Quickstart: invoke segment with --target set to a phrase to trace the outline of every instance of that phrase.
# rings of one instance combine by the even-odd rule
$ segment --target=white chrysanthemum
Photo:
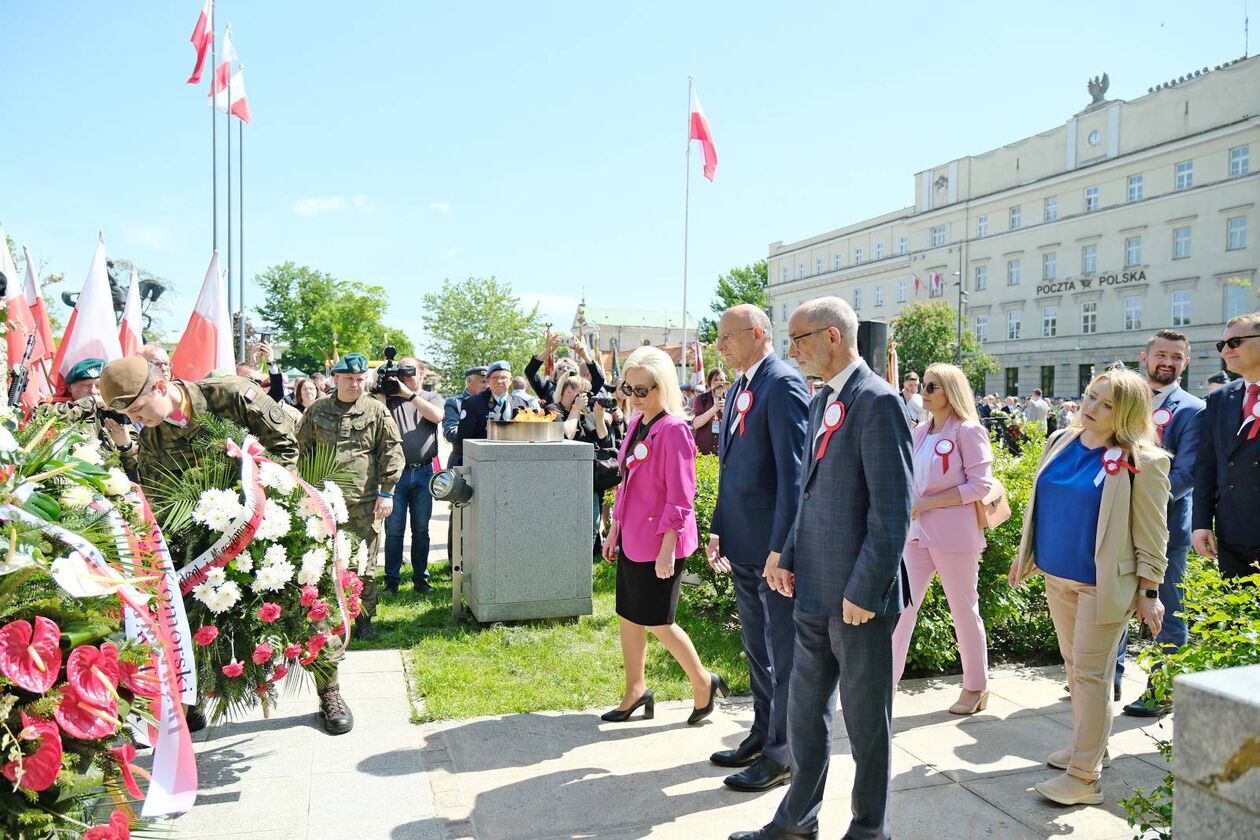
[[[365,574],[368,558],[367,541],[360,541],[357,549],[355,553],[355,559],[354,564],[358,574],[361,575]]]
[[[193,519],[215,531],[223,532],[229,529],[233,523],[245,511],[236,491],[228,490],[210,489],[202,492],[193,514]]]
[[[122,496],[131,490],[131,482],[124,471],[116,467],[109,469],[108,474],[103,483],[103,488],[106,494],[113,496]]]
[[[329,553],[327,549],[322,547],[316,547],[305,552],[301,559],[302,565],[316,565],[323,566],[329,561]]]
[[[225,588],[221,588],[215,591],[207,605],[211,612],[218,614],[225,612],[233,607],[239,599],[239,591],[225,591]]]
[[[285,468],[271,461],[267,461],[260,464],[259,474],[260,482],[264,487],[274,489],[283,495],[290,495],[296,488],[296,481],[292,474]]]
[[[280,562],[260,567],[257,571],[255,580],[251,587],[255,592],[270,591],[279,591],[293,578],[295,570],[293,565],[286,560]]]
[[[285,537],[291,528],[292,522],[289,512],[278,502],[272,499],[266,499],[264,509],[264,517],[256,533],[256,538],[262,540],[276,540]]]
[[[222,568],[213,568],[207,571],[205,579],[207,583],[216,588],[222,586],[226,581],[226,575]]]
[[[94,496],[93,492],[88,488],[82,485],[74,484],[66,488],[61,495],[61,502],[63,506],[73,509],[85,509],[92,503]]]
[[[323,518],[319,516],[316,516],[306,519],[305,528],[306,535],[313,540],[325,540],[332,534],[327,527]]]
[[[287,561],[287,552],[283,545],[277,544],[273,544],[266,549],[263,560],[264,564],[269,565],[274,565]]]
[[[192,592],[194,598],[207,606],[211,603],[215,593],[214,587],[207,581],[193,587]]]
[[[324,565],[304,564],[298,572],[296,577],[297,583],[303,586],[312,585],[317,585],[323,576],[324,569]]]
[[[233,566],[237,571],[245,573],[251,572],[254,567],[254,563],[252,555],[248,551],[244,551],[236,557],[233,562]]]
[[[98,466],[103,465],[104,461],[99,445],[94,443],[85,443],[74,448],[71,453],[71,457],[79,460],[85,463]]]
[[[241,591],[239,585],[233,581],[226,581],[216,589],[220,594],[231,598],[233,604],[241,598]]]
[[[333,512],[336,523],[341,524],[348,520],[348,512],[343,492],[339,486],[333,482],[325,481],[323,489],[323,496]]]

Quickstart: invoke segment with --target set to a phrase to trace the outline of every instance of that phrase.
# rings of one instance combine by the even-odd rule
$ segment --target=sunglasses
[[[631,386],[627,383],[623,383],[620,388],[621,393],[627,396],[633,396],[642,399],[646,398],[652,390],[657,388],[656,383],[649,387],[639,386]]]
[[[944,386],[935,382],[924,384],[922,390],[929,395],[936,393],[938,390],[942,391],[944,390]]]
[[[1217,341],[1215,345],[1218,353],[1222,352],[1225,347],[1231,349],[1236,349],[1247,339],[1260,337],[1260,334],[1250,334],[1252,335],[1236,336],[1226,340]]]

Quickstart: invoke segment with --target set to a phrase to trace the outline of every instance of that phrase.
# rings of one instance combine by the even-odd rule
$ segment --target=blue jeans
[[[1160,633],[1156,636],[1155,641],[1167,648],[1174,649],[1186,644],[1188,640],[1188,630],[1183,617],[1183,591],[1180,587],[1186,571],[1189,546],[1168,546],[1167,553],[1168,565],[1162,582],[1159,587],[1159,598],[1166,610]],[[1119,685],[1123,672],[1128,640],[1128,630],[1127,625],[1117,652],[1117,667],[1115,684]]]
[[[395,487],[393,509],[386,523],[385,558],[385,581],[396,585],[400,581],[403,543],[408,521],[411,529],[411,550],[412,582],[417,585],[429,581],[427,564],[430,545],[429,522],[432,513],[433,499],[429,491],[429,482],[433,474],[432,463],[421,466],[406,467]]]

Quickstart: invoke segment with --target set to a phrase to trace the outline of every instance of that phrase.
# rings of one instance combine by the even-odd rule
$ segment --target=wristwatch
[[[1157,589],[1146,589],[1142,591],[1142,596],[1149,599],[1158,599],[1159,594]]]

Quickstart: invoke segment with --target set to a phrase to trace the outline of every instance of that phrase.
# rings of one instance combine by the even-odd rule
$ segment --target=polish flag
[[[718,157],[707,118],[703,110],[698,96],[693,88],[691,92],[691,107],[689,131],[689,140],[699,140],[702,147],[704,159],[704,175],[709,181],[714,181],[718,161]]]
[[[123,357],[138,353],[143,344],[142,331],[142,319],[138,272],[133,264],[128,293],[121,321],[119,339]]]
[[[942,279],[939,272],[930,272],[931,289],[931,293],[933,296],[942,294]]]
[[[26,269],[26,276],[24,292],[28,306],[37,326],[40,345],[37,349],[41,359],[51,360],[54,354],[54,345],[49,317],[45,305],[35,267],[36,263],[27,246],[23,246]]]
[[[107,272],[104,239],[101,231],[82,291],[79,296],[54,359],[51,374],[51,384],[56,392],[63,390],[64,378],[75,364],[87,358],[98,358],[108,362],[122,357],[112,302],[112,296]]]
[[[203,7],[198,19],[190,40],[197,51],[196,63],[192,75],[188,78],[187,83],[196,85],[200,82],[203,68],[213,40],[212,17],[212,8],[213,0],[205,0]]]
[[[234,370],[235,362],[232,347],[232,328],[226,300],[223,290],[217,249],[213,255],[193,312],[171,360],[171,373],[175,378],[192,381],[200,380],[218,369]]]
[[[22,286],[17,281],[17,271],[3,231],[0,231],[0,271],[5,279],[5,302],[7,313],[6,341],[10,367],[16,367],[24,357],[29,337],[36,336],[37,342],[27,365],[31,373],[27,387],[19,399],[21,407],[29,412],[47,393],[47,383],[39,363],[43,358],[38,337],[37,324],[29,309]]]
[[[229,106],[228,101],[229,82],[231,73],[231,63],[239,59],[232,43],[230,25],[225,31],[223,49],[211,83],[209,96],[213,97],[213,105],[220,111],[227,112]]]
[[[247,123],[251,124],[252,120],[246,95],[243,76],[243,66],[232,76],[229,88],[230,108],[230,114]]]
[[[917,295],[919,293],[921,286],[921,282],[919,276],[916,274],[912,274],[912,276],[914,283],[915,294]]]

